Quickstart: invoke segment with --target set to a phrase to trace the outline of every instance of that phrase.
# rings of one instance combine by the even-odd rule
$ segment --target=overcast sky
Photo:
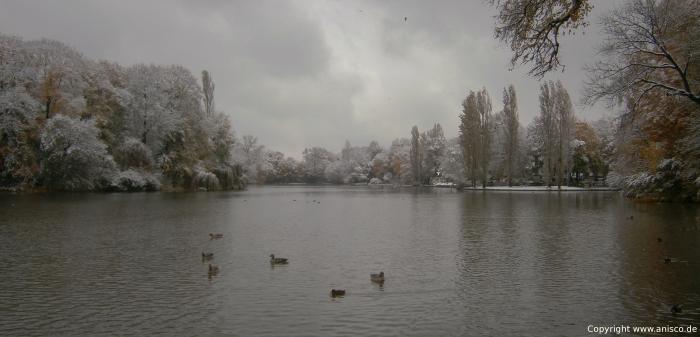
[[[67,0],[61,1],[0,0],[0,32],[29,39],[44,37],[59,40],[77,49],[90,58],[105,59],[127,65],[138,63],[182,64],[198,76],[202,69],[210,70],[216,84],[216,108],[230,114],[237,135],[252,134],[268,147],[298,158],[305,147],[322,146],[338,152],[347,139],[354,145],[365,145],[375,139],[386,147],[395,137],[408,137],[413,124],[423,131],[439,121],[449,138],[456,136],[461,103],[468,91],[487,87],[494,102],[494,112],[502,109],[502,88],[508,84],[515,84],[520,107],[521,123],[528,124],[538,112],[538,81],[526,75],[526,67],[509,71],[510,50],[493,38],[493,10],[482,0],[422,1],[308,1],[231,1],[217,0],[195,1],[178,0],[126,1]],[[585,73],[581,68],[595,57],[595,47],[602,39],[597,28],[598,17],[615,5],[608,1],[596,1],[588,29],[562,42],[565,72],[551,74],[544,79],[561,79],[577,103]],[[606,113],[603,105],[591,108],[576,107],[577,116],[592,121]]]

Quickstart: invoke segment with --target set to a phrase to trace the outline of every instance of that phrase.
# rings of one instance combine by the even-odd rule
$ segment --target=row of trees
[[[235,141],[229,120],[223,113],[215,111],[213,102],[214,88],[212,78],[206,71],[202,73],[202,86],[191,72],[180,66],[138,65],[127,67],[104,61],[92,61],[59,42],[48,40],[31,41],[0,35],[0,180],[0,188],[46,188],[64,190],[156,190],[161,188],[176,189],[241,189],[240,169],[232,159],[232,151]]]
[[[515,88],[504,88],[502,109],[494,114],[490,95],[485,89],[468,93],[462,105],[458,137],[446,138],[439,123],[423,133],[414,126],[408,138],[398,138],[386,149],[375,142],[359,147],[347,143],[339,155],[321,147],[306,148],[300,161],[278,152],[268,150],[250,135],[235,140],[229,120],[214,109],[214,84],[209,73],[202,73],[201,82],[181,66],[135,65],[127,68],[109,62],[88,60],[67,46],[51,40],[28,41],[0,35],[0,188],[41,187],[72,190],[136,190],[166,188],[240,188],[245,181],[280,183],[301,182],[430,184],[444,182],[466,183],[472,186],[495,184],[581,184],[607,177],[607,183],[622,187],[628,195],[641,198],[700,200],[700,6],[697,0],[627,0],[621,8],[607,13],[601,23],[606,36],[600,51],[601,59],[589,67],[585,104],[604,99],[622,109],[618,117],[589,123],[575,118],[570,97],[560,82],[544,82],[540,88],[540,115],[527,127],[520,126]],[[567,1],[553,0],[492,0],[499,11],[495,34],[515,52],[511,62],[531,65],[531,74],[538,77],[564,66],[559,61],[560,36],[587,24],[585,19],[591,8],[588,0]]]
[[[607,172],[610,158],[603,150],[601,138],[609,139],[609,130],[601,127],[610,124],[600,120],[598,131],[584,121],[577,121],[573,112],[573,107],[569,94],[560,82],[547,81],[541,85],[539,98],[540,106],[540,113],[524,131],[519,121],[517,98],[515,88],[511,85],[503,89],[503,109],[493,116],[490,94],[484,89],[476,92],[470,91],[462,104],[459,129],[466,181],[475,187],[480,180],[482,188],[490,184],[543,184],[548,186],[579,185],[586,180],[591,183],[601,180]]]
[[[495,114],[489,92],[485,89],[468,93],[462,104],[458,137],[446,138],[442,127],[438,122],[422,133],[416,125],[411,129],[409,138],[397,138],[387,148],[372,140],[367,146],[353,146],[347,141],[339,154],[321,147],[305,148],[299,161],[280,152],[267,150],[253,136],[245,136],[234,146],[235,160],[240,164],[247,179],[259,183],[280,183],[389,184],[424,185],[445,183],[468,184],[472,186],[533,184],[552,186],[592,184],[603,184],[612,160],[614,125],[611,119],[603,119],[592,124],[575,118],[570,97],[562,83],[549,81],[542,84],[540,91],[540,113],[527,128],[520,125],[516,89],[511,85],[503,89],[503,108]]]
[[[700,3],[696,0],[627,0],[618,8],[605,14],[600,22],[605,39],[599,50],[600,59],[589,66],[584,103],[593,103],[604,99],[612,107],[620,107],[622,111],[616,121],[613,145],[605,149],[606,154],[614,153],[608,182],[623,188],[628,196],[653,200],[700,200]],[[491,0],[498,10],[495,30],[496,36],[509,45],[513,52],[512,64],[529,65],[531,74],[539,78],[553,70],[564,69],[559,57],[560,37],[589,24],[586,20],[592,6],[589,0],[562,1],[558,0]],[[577,126],[582,134],[590,134],[590,130]]]

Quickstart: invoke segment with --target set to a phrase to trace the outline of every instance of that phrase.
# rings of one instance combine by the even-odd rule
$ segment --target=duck
[[[668,264],[672,262],[672,259],[669,257],[665,257],[664,259],[664,263]]]
[[[223,238],[223,234],[219,233],[209,233],[210,239],[210,240]]]
[[[209,252],[211,253],[206,253],[202,252],[202,259],[203,261],[208,260],[214,259],[213,258],[213,253]]]
[[[381,273],[376,274],[374,273],[370,274],[370,278],[372,282],[379,283],[384,283],[385,279],[383,271],[379,272]]]
[[[332,289],[331,292],[331,297],[340,297],[345,296],[346,292],[346,290],[342,289]]]
[[[661,243],[662,241],[663,243],[663,239],[661,237],[657,237],[657,242]]]
[[[682,312],[682,305],[678,304],[674,304],[670,309],[673,314],[677,314]]]
[[[214,266],[211,264],[209,264],[208,267],[208,274],[211,275],[215,275],[219,273],[219,268],[218,266]]]
[[[271,254],[270,257],[270,263],[274,265],[278,265],[277,264],[281,265],[288,264],[288,259],[286,258],[276,258],[274,254]]]

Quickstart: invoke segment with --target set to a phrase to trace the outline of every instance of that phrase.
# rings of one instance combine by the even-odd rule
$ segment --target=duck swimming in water
[[[379,283],[381,284],[384,283],[385,279],[383,271],[379,272],[381,273],[375,274],[373,273],[369,275],[372,282]]]
[[[345,296],[346,292],[346,290],[342,289],[332,289],[331,292],[331,297],[340,297]]]
[[[677,314],[682,312],[682,305],[678,304],[674,304],[671,308],[671,312],[674,314]]]
[[[681,314],[679,313],[683,312],[683,306],[679,304],[674,304],[671,308],[671,313],[676,314]]]
[[[274,254],[271,254],[270,257],[270,263],[273,265],[284,265],[288,264],[288,259],[286,258],[276,258]]]
[[[206,253],[202,252],[202,260],[205,261],[209,261],[209,260],[213,259],[213,253]]]
[[[210,240],[223,238],[223,234],[218,233],[214,234],[216,233],[209,233],[210,239]]]

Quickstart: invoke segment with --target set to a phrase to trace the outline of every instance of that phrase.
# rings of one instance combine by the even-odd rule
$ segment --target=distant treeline
[[[291,180],[304,181],[383,182],[421,184],[452,182],[470,185],[513,184],[571,185],[606,184],[622,188],[626,196],[652,201],[700,201],[700,42],[700,7],[697,0],[627,0],[619,3],[619,8],[603,14],[598,24],[604,35],[594,63],[588,64],[582,103],[591,104],[602,100],[619,109],[611,118],[590,123],[575,118],[569,95],[559,82],[543,82],[539,93],[540,115],[524,130],[518,122],[516,94],[513,87],[505,88],[503,96],[503,109],[494,114],[489,94],[484,90],[468,93],[463,103],[458,136],[446,141],[438,124],[423,134],[414,126],[409,139],[396,139],[389,148],[347,146],[343,151],[355,156],[335,155],[321,148],[306,149],[302,163],[287,159],[282,166],[257,158],[244,167],[246,172],[259,181]],[[592,7],[589,1],[560,1],[556,0],[528,1],[490,1],[497,9],[495,36],[513,50],[511,65],[530,65],[530,74],[541,80],[545,74],[562,69],[559,38],[589,24],[587,17]],[[283,166],[282,175],[276,173]]]
[[[266,148],[253,136],[234,137],[229,119],[214,107],[214,83],[210,74],[204,70],[199,79],[181,66],[138,65],[127,67],[104,61],[92,61],[59,42],[48,40],[28,41],[0,35],[0,189],[97,190],[110,191],[242,189],[248,183],[308,183],[425,185],[450,183],[475,186],[505,185],[590,186],[607,185],[621,187],[628,196],[656,200],[700,200],[700,126],[697,103],[680,96],[657,91],[644,92],[644,96],[622,98],[627,103],[617,117],[590,122],[576,118],[569,94],[560,82],[542,82],[539,95],[540,109],[538,116],[526,127],[520,125],[516,91],[512,85],[503,89],[501,109],[494,112],[493,103],[486,89],[466,93],[459,116],[459,135],[448,139],[438,123],[422,132],[415,125],[405,138],[397,138],[387,147],[373,141],[365,146],[354,146],[347,141],[339,154],[318,146],[304,149],[301,161]],[[688,78],[698,78],[695,63],[689,63]]]
[[[582,120],[576,120],[568,94],[560,82],[547,82],[542,85],[541,101],[545,104],[542,113],[526,129],[519,123],[516,93],[512,85],[503,90],[504,109],[494,114],[489,93],[484,89],[477,92],[469,92],[462,105],[463,110],[460,116],[460,135],[447,139],[439,122],[422,133],[415,125],[407,138],[397,138],[387,148],[374,141],[365,146],[353,146],[347,141],[339,154],[321,147],[305,148],[301,162],[279,152],[266,150],[253,136],[244,136],[241,144],[237,144],[234,158],[240,164],[247,179],[259,183],[303,183],[428,185],[443,184],[492,186],[497,185],[564,185],[577,186],[604,185],[613,161],[616,125],[612,119],[604,118],[591,124]]]

